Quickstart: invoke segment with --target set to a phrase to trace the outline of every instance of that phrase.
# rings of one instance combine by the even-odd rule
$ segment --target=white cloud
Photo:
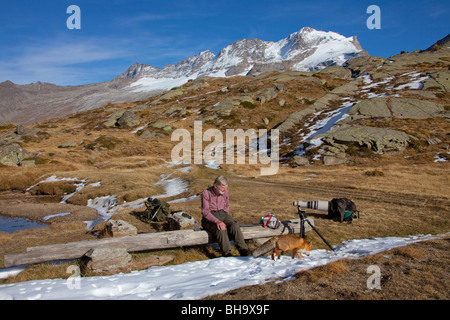
[[[104,64],[109,61],[127,56],[127,51],[117,42],[110,42],[105,39],[92,39],[85,41],[68,42],[63,39],[58,39],[41,43],[32,43],[11,48],[6,56],[4,55],[0,63],[0,81],[10,80],[16,83],[24,84],[38,81],[69,85],[87,83],[93,74],[104,73],[109,71]],[[95,63],[98,65],[91,65]]]

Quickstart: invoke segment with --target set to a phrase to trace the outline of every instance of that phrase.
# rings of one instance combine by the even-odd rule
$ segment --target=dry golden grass
[[[449,271],[449,239],[422,242],[384,252],[358,260],[342,260],[298,273],[293,281],[272,282],[261,285],[245,287],[229,291],[225,294],[211,296],[205,299],[212,300],[280,300],[410,300],[449,300],[450,279],[446,275]],[[368,266],[379,266],[381,275],[380,289],[368,289],[367,280],[371,274],[367,273]]]
[[[292,112],[302,110],[334,88],[349,81],[325,75],[311,76],[295,73],[274,73],[254,78],[238,77],[208,80],[208,85],[194,89],[188,89],[193,83],[186,84],[181,95],[165,100],[154,97],[145,102],[110,105],[60,119],[51,119],[37,125],[49,134],[46,139],[25,141],[22,146],[29,152],[39,152],[46,163],[27,168],[0,167],[0,191],[23,190],[52,175],[84,179],[91,183],[101,181],[101,187],[87,186],[68,200],[70,204],[86,206],[88,199],[116,194],[119,204],[164,193],[163,187],[155,184],[165,173],[189,182],[189,191],[166,200],[196,195],[211,185],[218,174],[226,175],[229,180],[231,213],[240,224],[257,223],[266,212],[272,212],[282,220],[298,219],[297,208],[292,206],[292,201],[327,200],[338,197],[347,197],[354,201],[361,212],[361,218],[349,225],[327,219],[326,212],[307,211],[307,215],[313,218],[317,228],[333,246],[349,239],[430,233],[437,234],[448,232],[450,224],[448,217],[450,202],[449,163],[433,163],[434,156],[448,140],[449,124],[445,119],[407,120],[366,120],[362,125],[397,128],[421,138],[437,137],[443,141],[440,145],[417,144],[400,154],[368,157],[353,155],[349,164],[336,166],[280,167],[277,176],[261,176],[260,165],[222,164],[220,170],[209,169],[201,165],[192,165],[189,173],[176,170],[187,165],[168,167],[172,148],[177,142],[170,142],[170,132],[157,139],[142,139],[129,128],[106,127],[104,123],[115,111],[127,109],[134,110],[142,125],[160,120],[171,124],[175,128],[193,129],[193,121],[204,115],[214,115],[213,106],[218,102],[237,95],[253,95],[260,90],[280,83],[288,92],[279,92],[275,99],[262,103],[255,101],[253,105],[239,108],[238,112],[217,122],[203,123],[203,130],[214,128],[270,129],[280,123]],[[341,290],[332,284],[338,279],[348,279],[358,264],[346,259],[298,276],[298,280],[278,286],[273,284],[263,286],[259,293],[241,297],[258,299],[337,298],[365,298],[361,293],[352,296],[350,283]],[[98,238],[92,233],[86,232],[84,223],[75,219],[52,223],[48,228],[19,231],[12,234],[0,233],[0,265],[4,254],[25,251],[26,247]],[[210,247],[133,254],[133,269],[137,270],[147,268],[149,254],[175,255],[174,264],[216,257],[220,254]],[[69,276],[66,265],[43,264],[28,268],[19,276],[0,283]],[[145,209],[124,210],[113,217],[127,221],[136,226],[139,232],[156,232],[164,229],[162,224],[148,224],[138,219],[138,213]],[[387,261],[394,267],[408,259],[414,262],[426,260],[427,250],[402,248],[392,254],[397,258]],[[49,193],[55,202],[74,189],[70,182],[38,185],[33,192]],[[183,210],[201,222],[200,199],[171,204],[171,210]],[[313,249],[328,248],[315,233],[308,233],[307,238],[313,241]],[[425,297],[442,297],[446,291],[439,288],[433,291],[428,283],[430,295]],[[63,142],[75,141],[76,147],[58,148]],[[2,134],[15,129],[12,124],[0,128]],[[393,296],[376,293],[369,298],[388,298]],[[381,256],[375,256],[373,263],[386,263]],[[314,292],[321,287],[329,288],[324,294]],[[107,148],[103,150],[94,147],[102,141]],[[261,120],[264,116],[269,120],[268,126]],[[104,223],[93,230],[101,232]],[[279,99],[286,101],[284,106],[279,105]],[[359,279],[366,277],[364,268]],[[436,252],[436,261],[443,262]],[[35,202],[38,196],[29,195]],[[174,111],[178,107],[187,112]],[[121,143],[107,144],[108,140]],[[18,193],[20,200],[25,195]]]

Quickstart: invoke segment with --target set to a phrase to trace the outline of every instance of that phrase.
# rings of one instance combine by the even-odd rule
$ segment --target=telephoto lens
[[[328,211],[329,205],[329,201],[324,201],[319,200],[315,201],[296,201],[292,204],[295,206],[298,206],[302,208],[311,209],[321,211]]]

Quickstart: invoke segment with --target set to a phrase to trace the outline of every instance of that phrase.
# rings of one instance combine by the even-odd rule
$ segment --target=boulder
[[[0,163],[5,165],[14,166],[20,166],[23,159],[24,160],[25,159],[33,156],[25,150],[18,144],[14,143],[0,143]]]
[[[309,161],[306,157],[300,156],[294,156],[292,159],[293,164],[296,166],[302,166],[306,165],[306,166],[310,165]]]
[[[404,132],[387,128],[363,127],[345,127],[347,128],[342,128],[328,134],[323,140],[323,141],[333,145],[333,143],[337,143],[364,146],[372,150],[376,153],[381,154],[389,152],[401,152],[407,147],[410,141],[410,136]]]
[[[334,165],[341,164],[347,162],[347,160],[346,159],[342,159],[332,156],[324,156],[323,161],[324,165]]]
[[[116,126],[117,122],[118,119],[123,115],[125,111],[121,110],[120,111],[116,111],[111,114],[107,119],[108,120],[104,121],[103,125],[107,127],[112,127]]]
[[[139,119],[132,111],[128,110],[127,109],[117,120],[116,125],[120,127],[132,127],[136,126],[140,124],[140,120]]]
[[[124,247],[115,247],[105,246],[107,247],[102,247],[90,249],[82,258],[82,262],[83,261],[86,268],[93,271],[97,273],[108,272],[118,272],[122,269],[127,267],[131,265],[131,256]]]
[[[178,211],[171,214],[167,216],[167,220],[169,229],[172,230],[182,230],[189,229],[198,230],[200,229],[197,222],[193,217],[186,213],[182,211]]]
[[[69,148],[76,147],[77,145],[77,143],[73,141],[68,141],[70,142],[65,142],[59,145],[58,148]]]
[[[172,124],[164,122],[165,121],[158,121],[149,125],[154,128],[163,130],[164,131],[172,131],[173,129],[173,128]]]
[[[256,100],[260,102],[262,104],[273,99],[277,97],[279,90],[275,87],[269,87],[271,88],[266,88],[259,91],[255,94],[257,95]]]
[[[113,237],[119,237],[131,235],[136,235],[137,233],[137,228],[129,223],[125,221],[121,220],[109,220],[106,226],[106,231]]]

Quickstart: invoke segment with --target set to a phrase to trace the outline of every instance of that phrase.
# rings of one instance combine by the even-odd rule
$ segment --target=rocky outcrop
[[[391,117],[391,113],[387,105],[387,99],[382,97],[375,98],[364,100],[354,105],[348,112],[349,115],[352,116],[352,120],[355,120],[359,118],[386,118]]]
[[[389,118],[412,119],[422,119],[445,116],[445,108],[441,105],[436,103],[423,100],[404,98],[391,98],[377,97],[368,100],[364,100],[356,104],[349,110],[348,114],[352,116],[352,120],[356,120],[362,118]]]
[[[330,145],[338,144],[364,146],[378,154],[382,154],[392,152],[400,152],[405,150],[409,143],[411,138],[409,135],[401,131],[386,128],[366,127],[345,127],[347,128],[342,128],[328,134],[323,140]]]
[[[360,56],[347,60],[345,64],[344,62],[344,67],[345,67],[352,71],[353,75],[356,76],[362,75],[381,66],[385,63],[386,59],[381,57],[367,56]]]
[[[432,102],[414,99],[408,99],[392,98],[390,101],[392,112],[393,117],[397,118],[412,119],[423,119],[437,117],[442,116],[445,110],[443,106],[439,104]]]
[[[352,71],[348,68],[347,68],[340,66],[330,66],[318,72],[321,74],[327,74],[337,78],[347,79],[348,80],[352,78]],[[357,58],[352,58],[355,59]]]

